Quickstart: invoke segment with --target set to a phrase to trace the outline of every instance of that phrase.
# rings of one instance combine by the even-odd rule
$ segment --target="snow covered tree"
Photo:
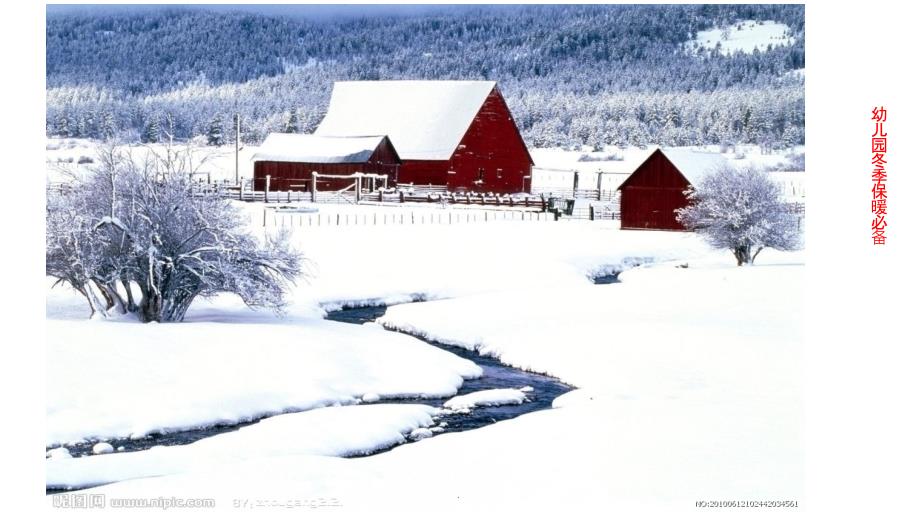
[[[782,136],[782,146],[787,149],[792,149],[803,141],[803,133],[798,126],[791,125],[787,125],[784,129]]]
[[[800,240],[800,232],[796,216],[789,211],[782,201],[780,188],[762,171],[751,168],[740,169],[730,166],[724,166],[703,179],[697,187],[688,190],[690,205],[677,211],[677,220],[687,227],[703,235],[711,247],[731,249],[739,266],[753,263],[759,253],[766,247],[782,250],[790,250],[798,248]]]
[[[280,132],[287,133],[298,133],[298,117],[297,112],[292,106],[284,115],[282,128]]]
[[[117,129],[114,117],[110,111],[106,111],[103,115],[100,130],[100,135],[103,140],[109,140],[115,137]]]
[[[207,132],[207,141],[209,146],[222,146],[225,142],[223,128],[223,123],[221,115],[218,113],[210,121]]]
[[[68,137],[72,136],[70,119],[68,117],[66,113],[62,112],[58,117],[56,121],[55,128],[55,135],[63,137]]]
[[[172,142],[175,137],[176,133],[176,123],[175,118],[171,113],[167,112],[165,115],[166,128],[163,132],[165,134],[167,142]]]
[[[147,119],[144,126],[144,129],[141,136],[141,141],[145,143],[155,143],[159,142],[161,132],[159,120],[159,116],[155,114],[151,114]]]
[[[249,306],[283,310],[286,285],[301,275],[301,256],[289,246],[287,233],[266,236],[262,244],[246,231],[247,219],[229,200],[193,191],[190,178],[188,151],[176,152],[170,145],[163,154],[150,153],[142,161],[109,146],[99,150],[99,164],[86,179],[77,181],[67,194],[49,194],[46,224],[46,273],[61,283],[70,285],[86,298],[93,315],[108,316],[114,313],[133,314],[142,321],[174,322],[182,320],[190,304],[199,296],[205,297],[224,292],[236,294]]]

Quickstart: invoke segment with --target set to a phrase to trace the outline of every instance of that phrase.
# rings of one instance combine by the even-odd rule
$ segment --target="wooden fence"
[[[379,191],[370,193],[364,193],[360,196],[362,201],[398,203],[414,202],[419,203],[436,203],[446,205],[471,205],[505,207],[538,208],[546,211],[547,203],[547,198],[533,195],[508,195],[481,193],[413,193],[403,191],[391,192]]]
[[[396,184],[396,191],[404,191],[419,195],[444,193],[444,194],[448,193],[448,189],[446,185],[422,184],[423,185],[407,184]]]
[[[503,222],[548,222],[554,220],[552,213],[528,211],[439,211],[425,212],[401,210],[390,212],[338,213],[295,213],[266,209],[261,216],[261,225],[268,227],[289,227],[293,228],[304,227],[408,225],[446,225]]]
[[[274,212],[271,217],[266,209],[263,225],[270,225],[269,217],[276,221],[285,221],[291,226],[352,225],[361,217],[364,224],[447,224],[498,221],[550,221],[555,219],[554,213],[547,212],[549,198],[554,197],[605,201],[611,203],[575,207],[570,215],[562,215],[564,219],[615,220],[620,219],[619,191],[603,191],[595,189],[585,189],[562,191],[544,191],[538,194],[520,195],[507,195],[484,193],[453,193],[440,191],[440,186],[413,186],[416,191],[408,192],[404,190],[364,192],[359,195],[360,202],[397,203],[409,202],[454,205],[505,207],[525,210],[501,211],[497,210],[469,211],[464,214],[450,211],[431,213],[402,211],[398,213],[336,214],[290,213]],[[354,204],[359,202],[354,192],[328,191],[317,191],[316,201],[310,191],[254,191],[251,181],[240,184],[193,182],[193,191],[199,195],[212,195],[252,202],[281,203],[305,202]],[[73,189],[67,182],[47,183],[46,189],[49,194],[67,195]],[[805,204],[801,202],[786,203],[787,209],[797,216],[800,225],[805,213]]]
[[[567,217],[569,219],[583,219],[591,221],[604,220],[620,220],[619,204],[615,206],[598,206],[590,205],[586,207],[577,207],[572,210],[572,215]]]
[[[619,199],[619,191],[615,190],[583,189],[541,189],[534,192],[535,196],[542,196],[547,198],[554,197],[568,199],[584,199],[600,201],[615,201]]]

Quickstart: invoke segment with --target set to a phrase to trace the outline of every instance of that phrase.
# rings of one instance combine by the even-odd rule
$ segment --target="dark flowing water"
[[[619,279],[619,274],[622,272],[615,272],[611,274],[604,274],[595,276],[591,279],[594,284],[611,284],[620,282]]]
[[[474,362],[483,369],[482,377],[465,381],[458,391],[458,395],[491,389],[533,387],[532,391],[527,394],[527,399],[523,404],[474,408],[469,414],[451,414],[439,417],[435,421],[446,423],[444,433],[469,430],[538,410],[550,408],[554,399],[574,388],[550,376],[529,372],[505,365],[494,358],[481,355],[470,350],[425,339],[421,337],[415,337],[434,346]],[[386,306],[352,308],[329,312],[326,319],[347,323],[360,324],[374,321],[385,314]],[[449,398],[421,399],[398,400],[398,401],[425,404],[439,408]],[[389,404],[395,401],[380,401]]]
[[[490,389],[531,387],[532,391],[528,392],[526,401],[518,405],[489,406],[473,408],[469,413],[453,413],[435,417],[435,425],[443,428],[442,433],[459,432],[474,429],[531,412],[550,408],[554,399],[574,388],[550,376],[529,372],[504,365],[497,360],[466,349],[423,339],[427,343],[474,362],[482,368],[483,374],[480,378],[465,380],[458,391],[459,395]],[[106,441],[116,449],[115,453],[145,450],[157,446],[171,446],[189,444],[210,436],[231,432],[258,422],[260,418],[253,421],[228,425],[215,425],[201,429],[155,434],[136,439],[116,439]],[[386,312],[386,306],[354,307],[329,312],[327,319],[340,322],[358,325],[375,320]],[[424,404],[440,408],[449,398],[403,398],[397,399],[382,399],[376,403],[362,404],[401,403]],[[92,443],[66,446],[73,457],[92,455]],[[62,488],[48,488],[47,493],[60,492]],[[374,454],[387,450],[378,450]]]

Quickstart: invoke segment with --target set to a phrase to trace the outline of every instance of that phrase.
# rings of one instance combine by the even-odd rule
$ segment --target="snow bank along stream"
[[[474,429],[531,412],[551,408],[554,399],[574,388],[550,376],[528,372],[504,365],[497,360],[466,349],[422,339],[428,343],[475,363],[482,369],[482,377],[465,380],[454,396],[439,398],[422,397],[401,399],[382,398],[375,394],[363,395],[361,406],[374,405],[426,405],[434,412],[430,423],[403,432],[403,436],[353,450],[334,452],[336,456],[352,457],[373,455],[412,441],[424,439],[440,433],[460,432]],[[209,445],[219,436],[230,432],[245,433],[250,426],[260,423],[256,428],[263,427],[267,419],[229,425],[217,425],[200,429],[148,435],[144,437],[108,440],[105,444],[81,443],[48,450],[48,455],[55,458],[96,456],[103,451],[98,446],[104,446],[106,456],[134,452],[157,451],[138,459],[121,459],[127,462],[113,462],[97,463],[87,472],[77,469],[65,469],[48,476],[47,491],[54,492],[85,488],[117,481],[124,478],[114,473],[126,472],[128,478],[160,475],[182,467],[186,462],[178,452],[164,451],[163,447],[194,447]],[[373,322],[386,313],[387,306],[345,307],[328,313],[326,319],[357,325],[378,325]],[[288,415],[301,415],[317,413],[316,409]]]
[[[482,368],[483,374],[480,378],[465,380],[457,393],[457,397],[437,399],[412,399],[405,402],[426,404],[435,407],[444,407],[446,403],[454,412],[440,416],[438,420],[444,423],[444,432],[455,432],[473,429],[538,410],[551,408],[554,399],[574,388],[550,376],[528,372],[502,364],[497,360],[460,347],[448,345],[417,337],[426,342],[461,357],[472,361]],[[348,308],[330,312],[326,318],[337,321],[358,324],[370,323],[385,314],[387,306]],[[518,404],[514,392],[522,389],[527,398]],[[503,392],[479,392],[507,389]],[[473,402],[470,406],[464,402]]]

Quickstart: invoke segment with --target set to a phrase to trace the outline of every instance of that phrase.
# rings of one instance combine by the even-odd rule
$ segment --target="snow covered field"
[[[319,320],[299,323],[240,323],[196,321],[178,325],[123,322],[48,320],[48,372],[47,445],[94,439],[141,437],[151,433],[181,430],[216,424],[231,424],[266,415],[325,406],[355,404],[363,394],[374,393],[384,397],[416,395],[451,396],[465,377],[477,377],[481,370],[471,363],[412,339],[371,326],[353,326]]]
[[[642,503],[687,508],[693,500],[729,494],[734,498],[801,498],[799,359],[803,267],[801,253],[762,253],[755,267],[735,268],[729,252],[711,252],[694,234],[620,231],[616,222],[570,222],[312,228],[294,232],[294,240],[311,261],[312,277],[296,285],[286,317],[248,310],[229,296],[195,303],[182,325],[86,321],[84,302],[61,287],[48,291],[48,444],[236,422],[297,409],[318,409],[270,418],[246,428],[184,446],[47,461],[48,482],[64,485],[132,479],[88,490],[112,496],[218,497],[218,507],[229,508],[233,498],[333,498],[348,512],[387,512],[435,509],[443,513],[535,509],[582,511]],[[402,303],[421,297],[438,300],[390,307],[381,324],[500,357],[503,362],[552,374],[580,388],[557,399],[553,408],[468,432],[439,435],[367,458],[333,458],[427,436],[435,418],[431,407],[359,404],[361,400],[408,394],[453,395],[463,378],[479,375],[477,365],[376,324],[358,326],[320,320],[324,309],[347,303]],[[475,395],[457,406],[517,402],[527,391]],[[658,262],[621,274],[621,284],[593,285],[589,276],[648,261]]]
[[[98,162],[97,150],[100,143],[89,139],[67,138],[48,138],[46,142],[46,177],[49,182],[65,181],[67,175],[61,171],[68,171],[81,174]],[[206,179],[209,173],[212,181],[234,181],[236,160],[232,144],[217,147],[196,143],[191,146],[193,156],[192,161],[200,173],[199,178]],[[246,145],[239,151],[239,165],[241,178],[253,178],[253,163],[251,159],[258,150],[258,146]],[[136,160],[141,160],[150,151],[163,155],[167,146],[162,144],[135,144],[128,147]],[[176,149],[186,149],[186,143],[175,144]]]
[[[249,310],[233,297],[223,296],[194,303],[182,325],[87,321],[86,301],[67,288],[57,286],[48,293],[49,408],[47,444],[137,435],[248,420],[261,415],[334,404],[347,404],[367,392],[390,396],[421,394],[450,396],[465,376],[477,376],[477,367],[410,338],[389,333],[371,325],[359,327],[320,320],[324,309],[334,309],[345,303],[399,303],[422,297],[432,299],[505,291],[541,285],[590,285],[589,275],[620,267],[620,263],[702,253],[704,247],[690,234],[618,233],[614,223],[500,223],[478,225],[394,227],[330,227],[299,230],[292,237],[308,258],[312,276],[293,287],[288,312],[282,320],[270,312]]]
[[[768,45],[776,46],[793,44],[794,40],[788,34],[789,28],[786,24],[770,21],[760,22],[749,20],[740,22],[734,23],[727,27],[723,28],[716,27],[705,31],[699,31],[695,39],[690,42],[691,46],[694,42],[705,49],[714,49],[718,44],[721,54],[730,54],[736,52],[750,53],[757,49],[764,51]]]

